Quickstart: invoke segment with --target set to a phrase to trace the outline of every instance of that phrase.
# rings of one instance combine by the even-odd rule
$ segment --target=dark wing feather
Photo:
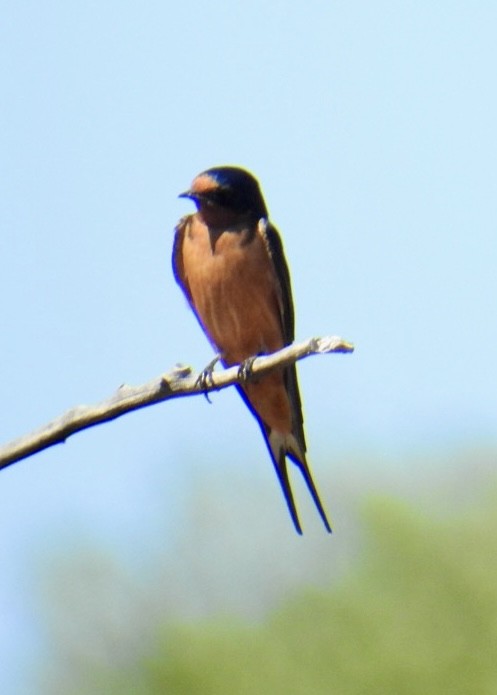
[[[193,299],[187,277],[185,273],[183,261],[183,243],[185,234],[192,215],[182,217],[175,228],[175,233],[173,245],[172,262],[173,273],[177,283],[181,288],[194,314],[207,337],[208,335],[197,312]]]
[[[175,233],[173,245],[172,262],[173,273],[177,283],[181,288],[188,302],[190,307],[196,318],[206,337],[209,341],[216,352],[219,352],[219,348],[212,341],[197,311],[191,292],[187,276],[185,272],[183,260],[183,245],[184,237],[193,216],[187,215],[180,219],[175,229]]]
[[[278,231],[269,221],[263,220],[264,224],[259,225],[260,232],[264,240],[267,251],[272,261],[281,290],[282,326],[285,345],[291,344],[294,339],[294,312],[289,271],[284,254],[282,243]]]
[[[281,291],[281,303],[282,313],[281,317],[283,334],[285,345],[291,344],[294,339],[294,311],[289,270],[287,265],[281,240],[277,230],[269,221],[264,220],[265,224],[259,226],[273,264]],[[297,378],[296,366],[294,364],[285,368],[284,375],[286,385],[292,405],[293,432],[303,453],[307,452],[303,424],[302,407]]]
[[[193,302],[189,286],[185,276],[183,260],[183,243],[185,231],[188,223],[189,216],[183,216],[180,220],[175,228],[175,232],[172,257],[172,267],[174,276],[176,281],[183,291],[191,307],[194,310]]]

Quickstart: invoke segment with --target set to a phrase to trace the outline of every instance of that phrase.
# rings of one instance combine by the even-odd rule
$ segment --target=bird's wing
[[[185,273],[183,259],[183,242],[185,232],[190,216],[184,216],[179,221],[175,229],[172,258],[172,263],[173,273],[176,281],[182,289],[193,311],[195,310],[191,293]]]
[[[265,247],[273,265],[277,279],[277,283],[280,290],[280,294],[279,298],[282,330],[285,345],[291,344],[294,339],[294,312],[289,271],[284,254],[282,243],[278,232],[274,226],[266,219],[260,219],[258,226],[258,232],[264,241]]]
[[[220,353],[220,348],[214,343],[204,325],[195,305],[191,291],[187,275],[184,268],[183,251],[183,245],[185,233],[186,233],[193,216],[187,215],[180,219],[175,228],[175,233],[173,245],[172,262],[173,273],[176,281],[181,288],[188,302],[190,307],[205,335],[211,344],[216,353]],[[209,370],[210,366],[205,369]]]
[[[186,215],[180,219],[175,228],[175,233],[173,245],[172,262],[173,273],[177,283],[179,284],[193,312],[206,336],[209,337],[204,327],[193,300],[187,276],[185,272],[183,260],[183,246],[184,236],[191,219],[192,215]]]
[[[286,261],[281,240],[277,230],[268,220],[264,219],[259,221],[258,231],[264,240],[267,251],[272,261],[275,272],[280,293],[279,299],[282,331],[285,345],[291,344],[294,339],[294,311],[289,270]],[[292,406],[293,432],[304,455],[306,450],[301,400],[299,391],[295,364],[285,367],[284,374],[285,382]]]

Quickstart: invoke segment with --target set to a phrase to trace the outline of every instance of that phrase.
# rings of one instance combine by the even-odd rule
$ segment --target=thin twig
[[[82,430],[114,419],[134,410],[177,397],[192,395],[225,388],[231,385],[244,382],[238,365],[213,373],[207,385],[199,383],[199,374],[193,371],[191,367],[179,365],[167,374],[139,386],[122,385],[111,398],[97,404],[76,406],[36,431],[16,439],[0,448],[0,469],[58,443],[62,443],[71,435]],[[310,355],[337,352],[347,353],[354,350],[354,346],[338,337],[312,338],[304,342],[290,345],[273,354],[257,357],[251,367],[251,374],[255,377],[277,367],[283,367]]]

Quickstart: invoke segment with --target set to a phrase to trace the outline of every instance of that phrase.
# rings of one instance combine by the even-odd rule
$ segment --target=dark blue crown
[[[219,187],[217,193],[217,197],[220,204],[240,212],[253,212],[258,218],[263,217],[267,217],[267,209],[257,179],[248,171],[238,167],[224,166],[210,168],[203,173],[216,181]]]

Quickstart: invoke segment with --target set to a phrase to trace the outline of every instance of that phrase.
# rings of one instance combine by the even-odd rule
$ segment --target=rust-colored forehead
[[[193,181],[191,187],[191,192],[200,194],[215,190],[219,187],[219,183],[212,177],[208,173],[203,173],[196,177]]]

